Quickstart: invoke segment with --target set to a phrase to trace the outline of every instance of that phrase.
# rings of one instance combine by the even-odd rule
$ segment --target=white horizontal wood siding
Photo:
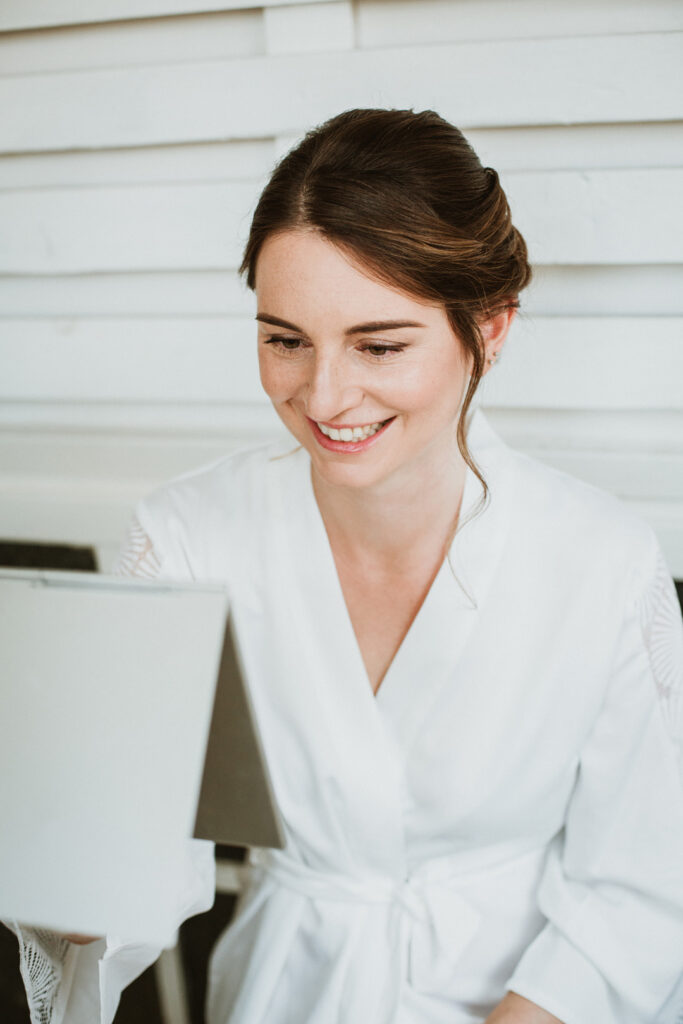
[[[168,184],[161,182],[140,185],[22,189],[0,191],[0,221],[4,226],[0,247],[0,272],[18,274],[75,273],[98,271],[201,269],[237,268],[248,231],[249,215],[257,199],[260,183],[234,181],[217,183]],[[508,172],[505,183],[518,226],[527,239],[534,264],[587,264],[680,263],[683,244],[683,168],[578,172]],[[79,220],[98,226],[96,233],[83,233],[72,229]]]
[[[55,74],[11,75],[0,79],[0,134],[7,151],[125,146],[270,136],[303,128],[348,107],[374,105],[436,109],[463,128],[554,124],[561,106],[563,120],[579,123],[614,122],[680,120],[683,116],[683,66],[678,33],[649,34],[440,44],[339,52],[281,54],[231,60],[185,61],[155,66],[66,71]]]
[[[94,543],[107,569],[133,501],[158,481],[281,429],[259,389],[253,339],[253,301],[236,274],[254,203],[274,161],[311,125],[349,106],[433,107],[464,129],[485,162],[499,169],[518,224],[527,237],[536,272],[505,354],[481,393],[493,421],[512,444],[620,495],[654,523],[675,573],[683,577],[683,107],[683,8],[678,0],[515,0],[310,0],[306,3],[175,0],[6,0],[0,7],[0,537]]]
[[[0,12],[0,31],[57,27],[79,24],[110,22],[155,17],[159,18],[192,13],[202,14],[214,11],[239,10],[249,8],[259,9],[289,5],[290,0],[262,0],[258,5],[252,0],[4,0]],[[331,0],[308,0],[308,4],[331,2]]]
[[[3,388],[7,399],[18,401],[50,400],[55,394],[68,401],[182,401],[209,402],[260,401],[253,319],[204,317],[160,318],[111,318],[7,319],[0,345],[0,360],[7,368]],[[517,320],[497,372],[482,383],[488,405],[505,408],[666,410],[676,406],[683,377],[683,317],[536,317]]]

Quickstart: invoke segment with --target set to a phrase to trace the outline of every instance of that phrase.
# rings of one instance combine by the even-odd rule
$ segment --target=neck
[[[419,466],[406,467],[405,471],[368,488],[357,489],[331,485],[313,470],[312,477],[314,492],[335,556],[351,561],[362,560],[367,564],[400,574],[428,562],[441,561],[454,534],[463,494],[466,466],[456,444],[447,459],[436,457],[423,460]]]

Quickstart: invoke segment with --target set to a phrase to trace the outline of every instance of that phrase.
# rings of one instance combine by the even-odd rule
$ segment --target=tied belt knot
[[[454,966],[478,929],[482,914],[462,896],[455,886],[457,875],[448,865],[426,863],[406,878],[399,879],[384,875],[357,876],[313,868],[289,855],[278,851],[254,850],[251,854],[251,863],[280,885],[311,900],[366,905],[381,905],[398,911],[407,954],[407,973],[410,984],[419,991],[431,992],[444,990],[452,985]]]

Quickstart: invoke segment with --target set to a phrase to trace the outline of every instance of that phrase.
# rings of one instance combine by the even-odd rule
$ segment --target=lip
[[[351,442],[335,441],[324,434],[319,428],[316,422],[308,417],[306,417],[310,425],[314,436],[320,445],[328,451],[353,454],[365,451],[373,445],[386,431],[394,421],[395,417],[389,418],[378,431],[367,439],[355,442]],[[335,425],[335,429],[343,429],[340,425]]]

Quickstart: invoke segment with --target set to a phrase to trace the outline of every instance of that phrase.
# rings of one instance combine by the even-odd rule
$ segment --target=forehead
[[[442,307],[425,302],[377,279],[348,253],[313,230],[298,229],[271,235],[263,245],[256,265],[255,288],[260,309],[302,325],[305,318],[311,321],[324,317],[329,325],[331,317],[350,324],[365,320],[404,319],[442,325],[447,319]]]

